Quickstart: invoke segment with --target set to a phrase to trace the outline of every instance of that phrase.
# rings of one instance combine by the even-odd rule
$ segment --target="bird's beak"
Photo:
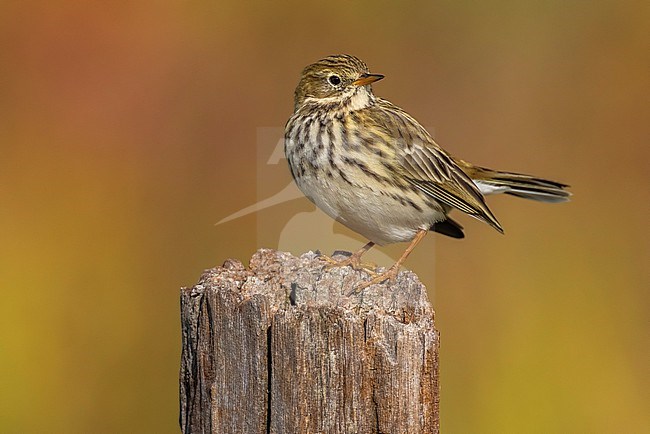
[[[362,86],[367,85],[382,79],[384,78],[384,75],[378,74],[362,74],[359,79],[356,80],[352,82],[352,84],[358,86]]]

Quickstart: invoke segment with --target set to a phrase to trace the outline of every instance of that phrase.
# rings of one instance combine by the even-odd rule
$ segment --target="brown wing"
[[[483,197],[478,189],[472,181],[441,147],[437,145],[425,129],[413,118],[400,108],[385,100],[379,99],[369,112],[376,124],[383,125],[387,133],[394,141],[396,147],[395,154],[398,166],[402,168],[401,176],[421,191],[435,199],[470,215],[489,224],[499,232],[503,233],[503,229],[486,204]]]

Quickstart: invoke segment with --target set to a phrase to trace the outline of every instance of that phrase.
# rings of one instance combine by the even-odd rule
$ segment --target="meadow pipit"
[[[457,209],[488,224],[503,234],[503,229],[484,201],[483,195],[503,193],[544,202],[566,202],[570,195],[564,184],[527,175],[486,169],[453,157],[438,145],[427,131],[409,114],[392,103],[373,94],[371,84],[384,76],[370,73],[365,63],[352,55],[333,55],[305,67],[295,93],[294,111],[285,128],[285,152],[293,178],[303,193],[328,215],[370,240],[363,248],[338,265],[360,266],[360,256],[374,245],[411,241],[410,245],[399,259],[388,271],[371,279],[364,287],[396,276],[403,261],[429,230],[456,238],[464,238],[462,226],[447,216],[452,209]]]

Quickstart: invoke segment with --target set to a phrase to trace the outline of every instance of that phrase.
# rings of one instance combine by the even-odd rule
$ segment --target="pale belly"
[[[389,195],[367,188],[354,187],[344,182],[339,178],[316,178],[308,175],[296,180],[298,186],[309,199],[328,215],[376,244],[381,245],[412,240],[419,229],[428,229],[436,222],[443,221],[446,217],[442,207],[425,206],[420,202],[420,210],[414,209],[411,205],[403,203]]]

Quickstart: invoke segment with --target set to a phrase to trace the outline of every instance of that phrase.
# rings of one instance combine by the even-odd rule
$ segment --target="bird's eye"
[[[341,78],[336,75],[332,75],[330,76],[329,76],[328,80],[332,85],[336,86],[340,84],[341,82]]]

